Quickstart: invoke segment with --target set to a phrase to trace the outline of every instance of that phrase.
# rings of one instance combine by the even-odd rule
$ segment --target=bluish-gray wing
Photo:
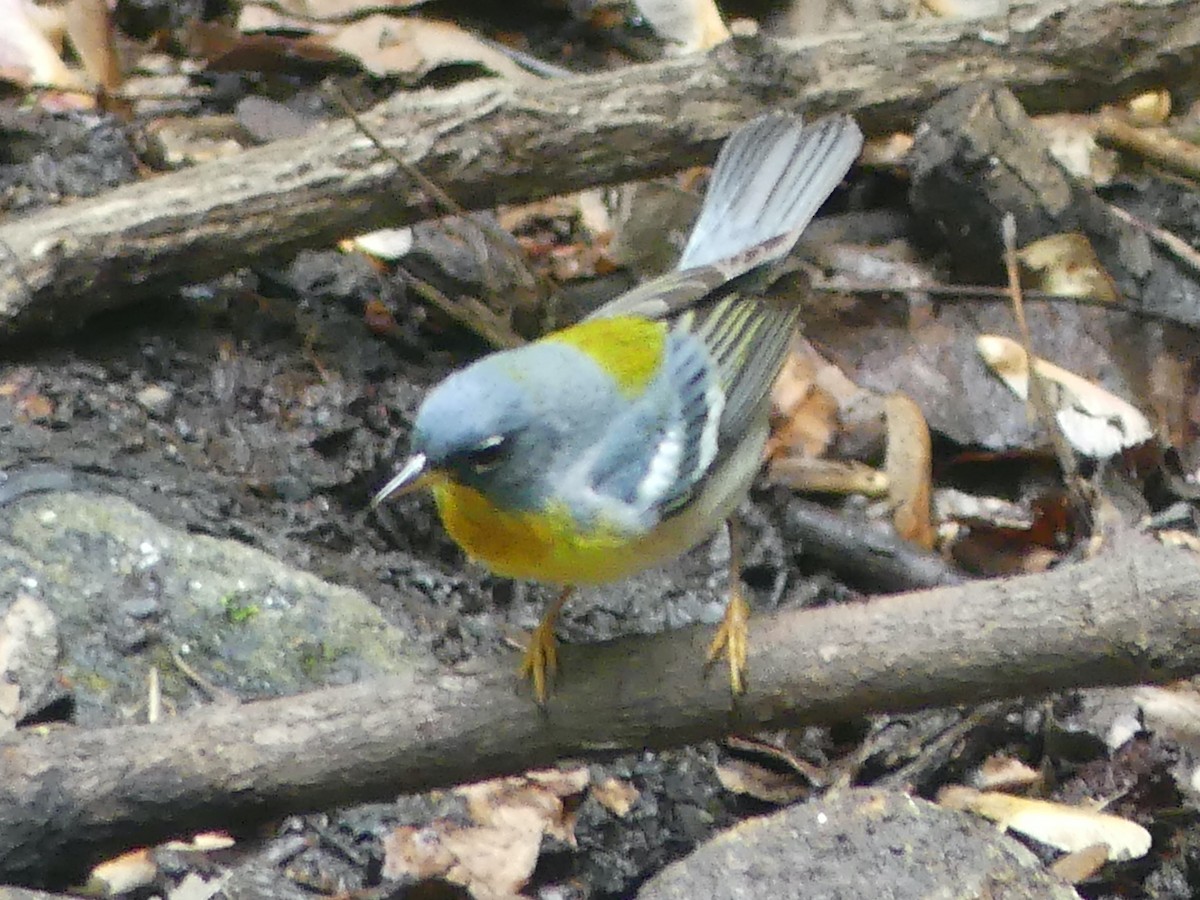
[[[712,358],[701,341],[686,332],[671,332],[668,336],[663,369],[649,387],[611,427],[598,447],[583,463],[582,477],[595,512],[607,520],[634,529],[648,528],[682,503],[708,472],[718,452],[718,436],[724,396]]]

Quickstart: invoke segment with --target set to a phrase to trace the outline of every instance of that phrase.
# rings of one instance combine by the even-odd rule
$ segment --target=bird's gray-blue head
[[[498,506],[515,511],[543,508],[550,495],[549,476],[578,461],[611,420],[617,395],[609,379],[575,349],[548,341],[488,356],[446,378],[428,394],[417,414],[411,438],[411,458],[377,495],[375,502],[414,486],[431,472],[477,490]]]

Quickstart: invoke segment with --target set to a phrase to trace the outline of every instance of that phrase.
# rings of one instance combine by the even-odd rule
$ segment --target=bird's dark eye
[[[493,435],[480,443],[466,453],[466,462],[476,473],[483,473],[493,468],[502,461],[506,454],[508,448],[506,439],[500,435]]]

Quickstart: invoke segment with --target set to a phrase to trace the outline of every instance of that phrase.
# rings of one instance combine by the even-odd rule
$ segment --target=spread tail
[[[822,204],[841,181],[861,150],[863,139],[856,122],[848,116],[830,116],[805,127],[799,115],[768,114],[737,130],[724,144],[718,156],[703,207],[678,264],[680,270],[717,263],[729,277],[787,255]]]

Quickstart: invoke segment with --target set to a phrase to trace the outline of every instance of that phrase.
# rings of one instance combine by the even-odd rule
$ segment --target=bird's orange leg
[[[735,518],[731,517],[726,523],[730,544],[729,583],[729,597],[722,621],[708,649],[706,667],[710,667],[723,655],[728,659],[731,693],[736,696],[744,693],[748,651],[748,622],[750,609],[742,591],[740,529]]]
[[[520,666],[520,676],[532,680],[535,699],[539,705],[544,705],[548,695],[548,680],[552,679],[557,671],[557,643],[554,633],[554,628],[560,611],[574,591],[574,587],[566,587],[559,595],[546,611],[540,622],[531,635]]]

